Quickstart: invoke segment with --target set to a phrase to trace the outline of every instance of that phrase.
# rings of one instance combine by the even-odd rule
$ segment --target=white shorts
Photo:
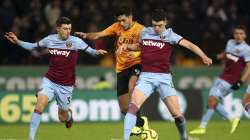
[[[250,85],[248,85],[246,90],[246,94],[250,94]]]
[[[57,84],[48,79],[49,78],[44,77],[42,81],[41,87],[40,85],[41,91],[40,90],[39,94],[42,94],[48,97],[50,103],[53,99],[55,99],[57,103],[59,108],[63,110],[68,110],[71,103],[72,95],[72,94],[74,87],[72,86],[65,86]]]
[[[172,82],[172,78],[171,74],[159,73],[142,72],[140,75],[135,88],[140,89],[138,90],[142,91],[145,96],[150,96],[152,93],[157,91],[162,99],[163,99],[168,96],[177,96],[177,95],[176,91]]]
[[[213,96],[217,98],[217,99],[221,99],[229,94],[233,91],[231,88],[231,84],[227,82],[226,81],[219,78],[215,80],[209,92],[209,96]]]

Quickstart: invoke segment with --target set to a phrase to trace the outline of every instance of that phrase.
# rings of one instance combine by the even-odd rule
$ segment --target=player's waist
[[[171,73],[165,73],[151,72],[141,72],[140,77],[144,77],[151,78],[156,79],[154,78],[159,79],[157,78],[167,80],[172,80],[172,76]]]
[[[139,59],[131,62],[123,63],[119,63],[117,60],[116,64],[116,68],[114,69],[116,69],[116,73],[118,73],[129,68],[133,66],[141,63],[141,60]]]
[[[45,75],[45,77],[54,82],[55,83],[65,86],[71,86],[75,85],[75,76],[74,74],[64,73],[56,73],[58,74],[52,73],[48,71]]]
[[[236,75],[229,74],[231,75],[227,74],[223,74],[219,76],[219,78],[224,80],[231,84],[232,84],[240,80],[241,78],[241,74],[234,74]]]

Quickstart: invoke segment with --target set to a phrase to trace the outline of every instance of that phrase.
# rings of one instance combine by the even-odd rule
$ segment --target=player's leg
[[[220,90],[220,86],[219,88],[220,82],[220,80],[218,79],[214,81],[213,85],[210,90],[209,93],[209,95],[207,105],[207,109],[205,113],[204,113],[202,117],[201,122],[198,128],[195,129],[190,131],[189,133],[192,134],[205,134],[206,132],[206,127],[209,121],[212,117],[215,111],[216,106],[218,102],[217,97],[219,97],[221,95]]]
[[[71,128],[71,127],[73,123],[73,117],[71,109],[69,108],[71,104],[73,88],[73,86],[66,86],[58,85],[56,91],[55,97],[58,105],[58,116],[60,121],[64,123],[65,123],[66,128]]]
[[[221,99],[225,96],[229,94],[231,92],[230,85],[230,84],[223,80],[219,79],[217,79],[214,83],[211,89],[210,89],[208,101],[207,109],[205,113],[202,117],[200,125],[198,128],[191,131],[190,130],[190,134],[202,134],[206,133],[206,127],[207,125],[214,113],[216,111],[222,115],[225,118],[231,121],[232,123],[232,127],[231,132],[235,131],[236,128],[238,124],[238,119],[234,119],[229,113],[225,111],[224,107],[219,101],[219,99]]]
[[[130,100],[130,95],[128,94],[128,90],[129,76],[129,72],[128,74],[127,70],[125,70],[117,74],[117,93],[118,101],[121,113],[125,115],[127,111],[129,102]]]
[[[208,123],[212,117],[215,111],[215,109],[217,105],[218,101],[217,97],[216,97],[212,95],[211,94],[208,98],[207,109],[205,113],[202,117],[200,125],[200,128],[206,128],[206,127]]]
[[[53,90],[50,85],[51,85],[49,80],[45,78],[44,78],[42,82],[41,89],[37,94],[37,101],[34,112],[33,112],[30,123],[29,135],[29,139],[32,140],[36,139],[35,138],[36,133],[38,128],[39,127],[42,113],[47,105],[49,101],[53,100],[54,97]]]
[[[249,115],[250,113],[250,84],[247,88],[246,92],[243,99],[243,105],[245,109],[248,113]]]
[[[66,128],[71,128],[73,123],[73,119],[72,110],[68,108],[67,110],[59,108],[58,109],[58,116],[60,121],[64,123],[65,123]]]
[[[34,112],[33,112],[30,123],[29,135],[29,139],[32,140],[36,139],[35,138],[36,133],[38,128],[40,124],[41,116],[44,109],[47,106],[48,102],[48,97],[44,95],[38,95],[37,97],[37,101]]]
[[[130,77],[128,85],[129,90],[128,91],[130,99],[132,94],[134,87],[135,89],[136,83],[137,82],[141,69],[140,65],[137,64],[130,68]],[[136,126],[143,128],[144,130],[149,129],[148,122],[148,120],[146,116],[141,116],[141,110],[139,110],[137,114],[137,117]]]
[[[129,105],[128,110],[125,116],[124,123],[124,138],[125,140],[129,140],[129,137],[131,133],[132,128],[136,125],[137,118],[137,114],[141,106],[147,98],[149,96],[145,96],[143,92],[139,89],[134,89],[131,99],[131,101]]]
[[[153,89],[154,89],[153,85],[154,81],[150,80],[147,79],[150,79],[146,76],[148,75],[141,74],[137,84],[133,91],[129,107],[128,106],[128,111],[125,117],[124,124],[124,138],[125,140],[129,139],[129,136],[131,132],[131,129],[135,126],[137,118],[137,113],[139,110],[144,101],[149,97],[152,92],[153,94]]]
[[[231,125],[231,129],[230,132],[231,134],[234,133],[237,128],[240,121],[240,118],[236,117],[233,117],[232,114],[231,114],[225,110],[224,105],[220,102],[222,102],[221,99],[228,95],[229,94],[233,92],[231,88],[231,84],[230,84],[227,82],[223,80],[221,80],[220,84],[218,86],[220,90],[220,94],[219,92],[217,98],[218,101],[216,105],[216,109],[215,107],[216,112],[217,112],[226,119],[230,121]],[[220,101],[219,100],[220,98]]]
[[[231,129],[230,132],[231,134],[234,133],[237,128],[240,121],[240,118],[236,117],[233,117],[230,113],[226,111],[223,104],[219,102],[218,102],[216,107],[216,111],[222,116],[226,119],[230,121],[231,125]]]
[[[117,93],[118,101],[121,112],[122,112],[125,116],[127,111],[129,102],[130,102],[131,96],[133,90],[135,85],[138,78],[138,76],[132,73],[133,67],[130,68],[125,70],[117,74]],[[134,127],[132,130],[131,136],[132,135],[139,135],[141,132],[141,128],[138,126],[142,126],[143,125],[138,125],[138,122],[142,122],[141,120],[143,119],[139,118],[137,120],[137,125],[138,127]],[[138,110],[138,114],[140,114],[139,112]]]
[[[186,122],[184,117],[180,111],[179,105],[178,96],[168,96],[163,99],[163,100],[169,111],[175,120],[175,123],[180,135],[180,139],[183,140],[187,140],[188,136],[187,135],[186,126]]]
[[[159,93],[161,98],[165,104],[172,116],[175,120],[175,123],[179,133],[180,137],[181,140],[187,140],[188,136],[187,137],[186,127],[186,123],[185,119],[180,110],[179,104],[179,100],[176,91],[172,82],[172,78],[170,74],[167,74],[158,78],[162,79],[161,80],[159,85],[158,90]]]

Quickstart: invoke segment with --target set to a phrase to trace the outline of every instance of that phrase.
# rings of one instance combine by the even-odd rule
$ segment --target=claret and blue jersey
[[[66,86],[70,86],[74,85],[75,81],[75,68],[77,61],[78,54],[78,50],[83,50],[90,54],[95,55],[96,51],[96,50],[89,47],[84,41],[77,37],[71,36],[67,37],[69,38],[65,40],[60,39],[58,35],[59,34],[51,34],[53,35],[49,35],[36,43],[31,43],[20,41],[19,45],[25,48],[30,50],[36,47],[41,47],[48,48],[48,49],[50,56],[49,65],[49,69],[47,73],[46,72],[45,77],[54,82],[58,84]]]
[[[183,37],[177,34],[170,28],[164,30],[161,34],[157,34],[155,33],[153,28],[151,27],[147,27],[146,29],[145,27],[141,34],[140,44],[141,48],[141,56],[142,72],[166,73],[170,73],[170,58],[172,51],[173,45],[178,44],[182,38]]]
[[[225,51],[226,55],[226,59],[224,69],[221,75],[220,74],[220,78],[226,81],[231,84],[232,84],[240,80],[241,76],[242,73],[245,67],[246,63],[250,61],[250,46],[245,42],[240,43],[236,43],[236,41],[232,39],[227,42],[227,43]]]

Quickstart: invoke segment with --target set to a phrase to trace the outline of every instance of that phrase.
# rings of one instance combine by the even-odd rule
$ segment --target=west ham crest
[[[71,48],[72,46],[72,42],[68,41],[67,43],[66,41],[66,46],[67,48]]]

